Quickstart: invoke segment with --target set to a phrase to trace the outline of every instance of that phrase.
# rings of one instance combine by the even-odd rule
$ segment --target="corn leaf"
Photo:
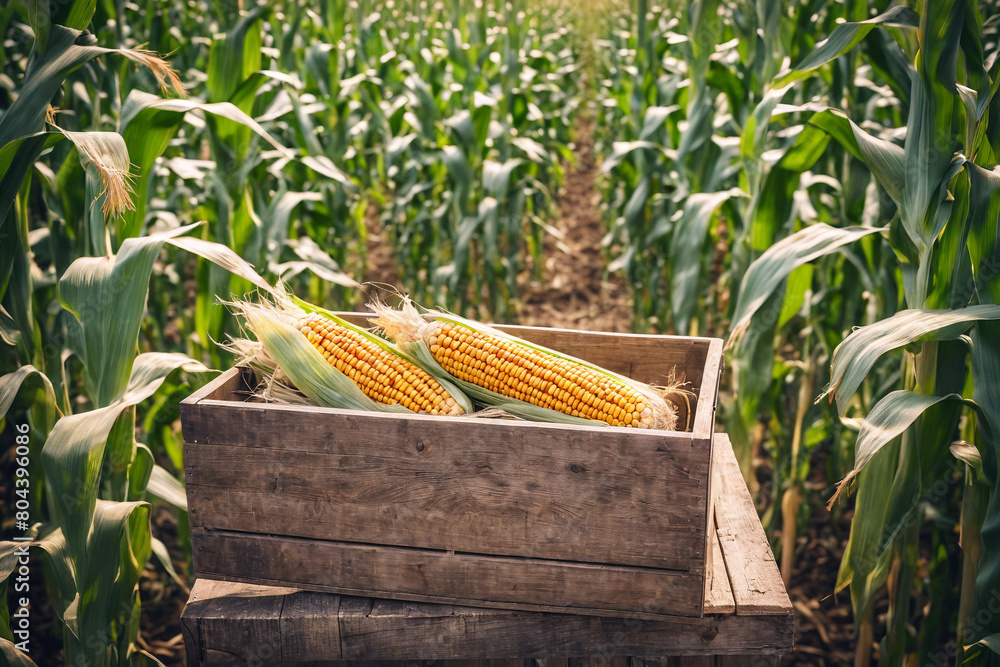
[[[42,449],[41,456],[47,479],[53,494],[57,525],[63,526],[72,555],[84,553],[87,535],[97,499],[98,487],[102,477],[102,464],[105,460],[108,447],[124,447],[113,435],[113,430],[120,425],[122,415],[129,416],[129,408],[153,396],[169,374],[178,368],[194,372],[208,370],[199,363],[182,354],[146,353],[137,356],[128,382],[120,398],[106,407],[60,419],[50,433]],[[130,451],[134,436],[130,429],[123,440]],[[125,463],[131,462],[132,457],[129,451]],[[132,419],[126,419],[123,423],[132,424]]]
[[[148,352],[137,355],[134,360],[126,390],[120,399],[130,405],[137,404],[154,394],[173,371],[180,369],[187,373],[211,371],[201,363],[184,354],[177,353]]]
[[[893,503],[893,487],[899,465],[899,440],[895,439],[877,457],[858,474],[858,489],[855,506],[862,508],[860,513],[856,512],[852,520],[848,542],[841,560],[836,587],[838,591],[850,584],[852,602],[857,614],[866,609],[888,577],[892,553],[885,535],[890,508]]]
[[[10,107],[0,119],[0,146],[5,146],[14,139],[41,132],[44,126],[44,118],[47,107],[58,91],[69,72],[91,59],[114,50],[89,45],[87,37],[83,37],[81,31],[52,24],[46,51],[33,61],[31,67],[25,74],[24,83]]]
[[[929,396],[907,390],[896,390],[886,395],[876,404],[863,422],[858,437],[855,452],[855,464],[850,476],[854,475],[866,466],[888,442],[899,436],[929,409],[945,401],[955,401],[975,407],[974,403],[963,398],[958,394],[950,394],[943,396]],[[941,442],[942,447],[949,442]]]
[[[737,343],[751,324],[751,320],[765,302],[795,268],[819,258],[861,238],[885,230],[880,228],[866,228],[862,227],[834,228],[822,222],[808,227],[774,244],[759,257],[749,268],[741,284],[733,319],[734,323],[728,344],[732,346]],[[770,320],[778,319],[776,312]]]
[[[974,384],[974,399],[982,409],[981,424],[977,422],[980,450],[983,455],[983,471],[988,482],[995,487],[1000,475],[1000,384],[997,380],[1000,376],[1000,321],[984,321],[977,322],[971,334],[973,344],[971,356]],[[975,594],[979,606],[992,599],[1000,587],[1000,552],[996,549],[985,548],[981,553],[976,573]],[[993,492],[990,498],[981,532],[984,545],[996,544],[1000,536],[1000,494]],[[993,614],[987,622],[982,624],[969,640],[976,641],[1000,633],[1000,619]]]
[[[240,94],[239,89],[262,65],[262,44],[261,24],[263,17],[271,10],[267,4],[260,4],[253,7],[239,19],[234,27],[221,37],[213,40],[209,52],[207,88],[210,102],[230,104],[234,98],[242,107],[235,107],[247,115],[252,109],[254,97]],[[224,118],[212,118],[208,121],[219,141],[219,146],[225,149],[236,163],[242,162],[247,156],[250,134],[246,126]]]
[[[38,132],[20,137],[0,146],[0,207],[0,300],[5,296],[15,260],[25,253],[17,228],[17,217],[13,210],[14,202],[27,174],[43,150],[54,145],[64,137],[60,134],[53,132]]]
[[[155,464],[152,452],[144,443],[136,443],[135,455],[128,469],[128,486],[127,501],[139,501],[144,500],[150,477]]]
[[[13,319],[3,306],[0,304],[0,339],[7,345],[11,347],[17,347],[21,337],[21,333]]]
[[[77,610],[80,638],[102,638],[110,644],[109,627],[123,616],[127,621],[136,602],[135,593],[139,578],[151,552],[151,539],[149,513],[150,505],[144,502],[114,502],[99,500],[96,504],[85,556],[77,554],[78,587],[80,595]],[[107,649],[104,643],[91,640],[82,643],[93,659],[105,655]]]
[[[55,421],[56,405],[53,387],[48,377],[31,365],[20,366],[16,371],[0,376],[0,417],[8,418],[17,413],[40,405],[44,416],[43,423],[35,424],[45,435],[50,431]]]
[[[8,586],[7,581],[11,574],[18,567],[18,550],[21,544],[17,542],[0,542],[0,598],[5,602],[0,607],[0,640],[5,640],[12,643],[15,639],[9,624],[9,609],[6,603]]]
[[[954,172],[949,173],[957,147],[952,133],[941,129],[951,127],[956,104],[954,93],[957,58],[963,21],[952,17],[953,12],[964,12],[964,2],[949,3],[929,3],[923,7],[920,23],[921,56],[916,60],[917,74],[913,79],[905,145],[906,184],[902,214],[913,239],[920,238],[928,247],[937,235],[931,228],[937,204]],[[924,305],[921,301],[913,305]]]
[[[773,87],[765,93],[764,97],[747,119],[741,137],[741,155],[743,159],[751,163],[755,162],[760,159],[765,147],[765,141],[770,125],[772,115],[786,93],[790,90],[792,86]]]
[[[654,150],[659,152],[670,160],[676,159],[677,155],[676,151],[668,149],[650,141],[632,141],[630,142],[614,142],[611,155],[605,158],[601,164],[601,170],[607,174],[611,171],[626,158],[633,153],[637,151],[648,150]]]
[[[163,500],[180,509],[187,510],[187,504],[185,486],[165,469],[158,465],[154,464],[145,491]]]
[[[4,664],[13,667],[36,667],[36,663],[16,647],[14,642],[0,636],[0,655],[3,659]]]
[[[709,226],[717,209],[732,197],[745,197],[743,190],[733,189],[727,191],[711,193],[697,193],[690,195],[685,203],[682,216],[671,239],[670,255],[671,259],[671,306],[673,313],[675,327],[679,335],[687,335],[692,318],[698,305],[699,285],[702,264],[703,250]]]
[[[1000,304],[1000,166],[988,170],[966,161],[965,166],[969,175],[970,183],[969,223],[967,245],[975,280],[974,284],[957,285],[959,291],[958,296],[966,303],[972,299],[974,291],[978,293],[981,301]]]
[[[340,266],[314,241],[309,236],[303,236],[297,239],[287,241],[287,245],[301,260],[270,264],[270,270],[286,282],[303,271],[308,270],[327,282],[352,288],[359,288],[360,284],[341,270]]]
[[[162,154],[189,112],[199,111],[247,128],[265,140],[283,156],[291,160],[297,160],[318,173],[343,184],[350,184],[345,175],[332,164],[313,159],[300,158],[292,151],[281,144],[256,121],[243,110],[228,101],[208,103],[185,99],[165,99],[140,91],[132,91],[123,104],[119,125],[119,130],[129,148],[131,160],[138,168],[138,176],[136,184],[137,200],[136,210],[124,215],[119,225],[119,238],[123,239],[139,235],[143,224],[151,172],[155,160]]]
[[[42,448],[41,457],[53,503],[55,523],[63,528],[69,550],[75,561],[87,553],[87,541],[96,502],[106,444],[117,419],[128,406],[121,402],[91,411],[64,417],[57,422]]]
[[[840,143],[842,147],[868,166],[872,174],[897,205],[902,207],[904,203],[906,176],[906,160],[904,148],[885,140],[873,136],[848,119],[842,112],[830,109],[816,113],[809,119],[809,124],[823,130]]]
[[[887,352],[916,342],[935,340],[954,340],[966,333],[976,322],[1000,319],[1000,305],[977,305],[959,309],[942,310],[908,309],[870,325],[856,329],[835,349],[831,366],[831,383],[826,393],[833,393],[842,416],[846,410],[849,402],[877,360]]]
[[[837,26],[827,39],[818,44],[814,50],[791,71],[779,77],[772,83],[772,87],[782,87],[794,82],[808,77],[811,71],[839,57],[854,47],[876,27],[917,28],[919,24],[919,17],[914,11],[904,6],[896,6],[880,15],[866,21],[846,23]]]
[[[89,395],[96,406],[107,406],[121,397],[126,388],[135,354],[139,329],[145,305],[149,278],[156,257],[167,238],[185,233],[197,225],[190,225],[169,232],[138,239],[126,239],[116,256],[79,258],[72,263],[60,280],[60,295],[63,305],[80,321],[83,337],[82,354],[85,368],[84,379]]]
[[[232,274],[240,277],[268,293],[274,293],[274,289],[255,271],[253,266],[226,245],[205,240],[191,236],[182,236],[171,233],[165,239],[166,243],[208,260],[214,264],[226,270]],[[190,229],[194,226],[187,226],[185,230]]]
[[[53,598],[51,602],[56,616],[60,621],[64,620],[64,612],[72,603],[77,596],[76,577],[74,567],[62,529],[49,525],[41,527],[40,536],[30,543],[32,548],[41,551],[44,556],[48,570],[54,574],[54,580],[48,589]],[[77,630],[75,620],[71,619],[67,623],[74,634]]]

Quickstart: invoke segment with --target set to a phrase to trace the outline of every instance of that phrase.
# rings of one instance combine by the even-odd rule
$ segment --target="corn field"
[[[361,309],[371,295],[394,290],[459,315],[509,323],[523,319],[525,291],[552,282],[551,258],[564,251],[559,198],[582,169],[581,145],[591,145],[599,172],[592,194],[603,237],[586,260],[604,282],[626,286],[627,330],[722,337],[728,347],[717,429],[729,433],[787,586],[809,569],[830,569],[830,589],[795,608],[822,610],[837,592],[850,601],[850,656],[794,653],[786,664],[1000,664],[1000,463],[1000,5],[994,0],[662,0],[392,0],[119,2],[14,0],[0,10],[0,464],[0,639],[4,665],[175,665],[180,655],[150,641],[153,619],[168,616],[193,582],[177,403],[235,359],[222,342],[240,333],[241,322],[222,304],[281,282],[305,300],[332,310]],[[18,579],[26,544],[31,564],[33,635],[20,634]],[[817,521],[828,528],[836,559],[813,563],[810,532]],[[374,245],[384,248],[391,285],[368,286]]]

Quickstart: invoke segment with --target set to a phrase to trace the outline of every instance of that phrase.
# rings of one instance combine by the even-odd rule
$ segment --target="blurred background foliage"
[[[996,494],[1000,417],[1000,236],[998,3],[867,0],[634,0],[277,1],[265,4],[210,1],[17,0],[0,11],[0,338],[0,429],[5,459],[4,534],[29,534],[44,578],[55,646],[43,659],[71,664],[137,664],[159,660],[143,637],[143,581],[155,580],[181,598],[191,580],[177,402],[232,358],[215,346],[238,326],[217,300],[281,279],[309,301],[339,310],[363,306],[373,237],[389,250],[392,283],[422,302],[495,321],[516,321],[525,281],[546,281],[547,252],[558,252],[557,204],[568,174],[580,167],[580,143],[592,141],[601,172],[596,192],[606,234],[590,260],[627,285],[633,330],[724,337],[730,342],[718,423],[732,438],[787,582],[809,564],[805,529],[820,515],[843,548],[836,587],[849,589],[855,617],[855,664],[995,662],[1000,616],[983,613],[1000,584],[1000,499]],[[0,647],[9,664],[27,664],[6,617],[0,612]],[[13,478],[22,424],[29,424],[30,484]],[[13,542],[0,543],[0,580],[12,572]],[[30,507],[29,530],[19,525],[19,500]]]

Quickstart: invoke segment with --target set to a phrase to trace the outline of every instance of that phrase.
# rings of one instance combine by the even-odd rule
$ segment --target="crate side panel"
[[[271,583],[322,591],[396,599],[542,611],[570,612],[618,617],[653,617],[657,615],[700,616],[703,604],[703,576],[651,569],[564,563],[531,559],[516,559],[424,550],[192,529],[195,568],[199,576],[255,583]]]
[[[388,440],[410,439],[413,447],[427,432],[436,436],[457,438],[456,442],[485,439],[493,445],[505,445],[512,440],[530,439],[545,444],[584,443],[591,449],[603,442],[620,442],[629,446],[649,446],[687,462],[692,456],[707,464],[710,459],[706,453],[692,455],[688,453],[695,438],[691,433],[616,427],[543,423],[509,419],[456,417],[343,410],[310,406],[267,404],[206,399],[188,406],[185,415],[185,440],[192,443],[223,444],[282,449],[336,453],[344,442],[343,435],[374,445],[379,445]]]
[[[704,549],[704,519],[707,515],[705,467],[699,463],[679,461],[661,452],[631,448],[615,441],[574,442],[572,448],[522,440],[493,443],[472,438],[463,441],[436,437],[427,432],[415,447],[408,439],[384,440],[377,448],[366,442],[341,443],[342,453],[333,454],[217,445],[186,445],[185,453],[189,508],[192,524],[211,528],[480,553],[698,570]]]
[[[683,435],[608,428],[554,428],[536,424],[398,417],[329,411],[314,413],[259,406],[220,403],[198,406],[217,438],[252,441],[254,446],[195,443],[185,444],[186,475],[192,524],[206,527],[451,550],[702,571],[704,567],[710,449],[693,446]]]

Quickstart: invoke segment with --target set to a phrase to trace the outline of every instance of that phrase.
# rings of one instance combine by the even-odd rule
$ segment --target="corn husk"
[[[647,398],[653,413],[652,429],[677,430],[678,410],[673,401],[683,399],[685,392],[676,385],[661,387],[644,384],[612,372],[585,361],[516,337],[483,324],[444,312],[429,310],[422,316],[410,299],[403,299],[399,310],[377,302],[368,305],[377,315],[369,321],[381,330],[402,350],[421,361],[425,365],[435,364],[441,372],[447,372],[436,360],[430,350],[427,338],[433,321],[462,325],[564,360],[582,365],[593,371],[615,379],[634,389]],[[571,415],[506,396],[452,376],[452,380],[465,392],[479,402],[530,420],[593,426],[607,424],[602,421]]]
[[[278,398],[283,402],[293,402],[296,390],[319,406],[343,409],[408,414],[414,413],[403,405],[381,403],[370,398],[346,375],[330,364],[299,330],[292,325],[311,311],[332,319],[337,323],[368,338],[390,353],[409,359],[389,342],[310,304],[275,294],[273,303],[263,300],[256,302],[246,300],[234,302],[231,306],[244,320],[260,347],[252,345],[253,341],[232,341],[229,348],[241,351],[244,364],[252,366],[265,385],[262,396],[266,401]],[[447,374],[442,378],[431,372],[465,412],[472,412],[472,403],[452,382]],[[311,307],[308,312],[300,304]]]

